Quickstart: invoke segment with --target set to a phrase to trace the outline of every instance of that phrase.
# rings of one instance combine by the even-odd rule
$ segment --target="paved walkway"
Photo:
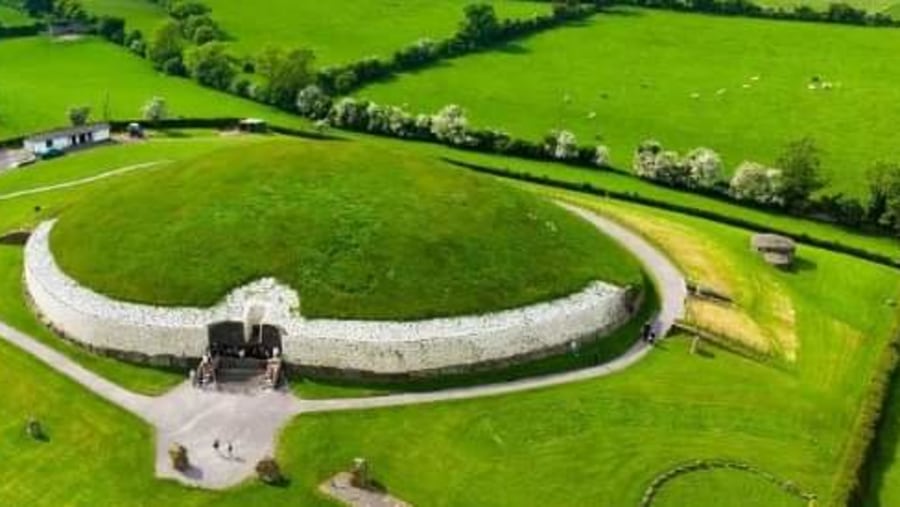
[[[0,337],[21,348],[105,399],[135,414],[154,426],[157,430],[156,471],[159,477],[170,477],[188,484],[214,489],[230,487],[252,475],[255,464],[264,456],[272,454],[279,430],[296,416],[305,413],[354,410],[468,399],[514,393],[600,377],[620,371],[637,362],[652,349],[643,342],[638,342],[622,356],[602,365],[579,370],[497,384],[428,392],[353,399],[301,400],[286,392],[265,392],[252,395],[230,394],[196,389],[185,383],[166,394],[155,398],[135,394],[85,369],[62,354],[0,321]],[[641,237],[616,223],[586,210],[561,203],[564,207],[581,216],[618,241],[638,258],[655,280],[661,301],[661,309],[656,325],[662,337],[683,313],[687,294],[685,281],[676,267],[661,253]],[[187,474],[178,473],[171,468],[167,451],[174,441],[187,447],[192,468]],[[214,439],[219,439],[221,444],[219,452],[212,448]],[[230,442],[234,447],[230,456],[226,449]]]

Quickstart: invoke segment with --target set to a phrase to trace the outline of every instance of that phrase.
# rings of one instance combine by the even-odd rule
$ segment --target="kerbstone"
[[[93,347],[156,356],[201,356],[208,344],[208,325],[224,321],[244,321],[250,308],[265,307],[265,322],[282,330],[283,354],[288,362],[308,366],[385,374],[397,374],[471,366],[522,357],[533,357],[543,351],[558,350],[571,342],[609,333],[628,320],[628,290],[596,280],[582,290],[567,297],[515,309],[479,315],[404,322],[324,319],[309,319],[302,316],[300,295],[293,289],[272,278],[261,279],[236,289],[215,306],[208,308],[163,307],[117,301],[84,287],[63,272],[54,259],[49,242],[54,220],[38,226],[28,241],[25,253],[25,279],[27,289],[37,309],[49,323],[71,338]]]

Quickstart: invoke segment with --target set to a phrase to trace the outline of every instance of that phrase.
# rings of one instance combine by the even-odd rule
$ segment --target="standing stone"
[[[187,471],[190,467],[187,449],[182,445],[175,443],[169,448],[169,456],[174,469],[182,473]]]
[[[363,458],[354,458],[353,465],[351,472],[351,483],[354,487],[362,489],[371,489],[371,481],[369,463]]]
[[[30,438],[37,440],[41,440],[44,439],[44,434],[43,429],[39,421],[33,417],[29,417],[26,426],[26,431]]]

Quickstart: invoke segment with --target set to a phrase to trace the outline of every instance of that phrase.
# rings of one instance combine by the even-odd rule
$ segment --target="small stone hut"
[[[774,234],[757,234],[752,237],[751,242],[752,248],[758,253],[763,256],[764,260],[771,265],[785,269],[790,268],[794,262],[796,250],[796,243],[790,238]]]

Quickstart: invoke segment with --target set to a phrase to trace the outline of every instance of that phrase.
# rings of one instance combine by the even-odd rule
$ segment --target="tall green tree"
[[[180,24],[174,21],[170,20],[158,27],[152,36],[147,47],[147,56],[156,68],[174,74],[179,74],[179,72],[172,72],[183,62],[183,52],[185,45]]]
[[[821,151],[811,138],[806,137],[789,143],[777,161],[776,165],[782,172],[782,186],[781,191],[785,204],[790,207],[802,207],[815,192],[823,188],[827,183],[827,179],[823,176],[821,166]]]
[[[893,231],[900,236],[900,164],[879,162],[868,172],[869,196],[866,212],[867,219]]]
[[[87,124],[90,116],[91,108],[88,106],[77,106],[69,108],[67,113],[70,123],[74,126],[79,126]]]
[[[49,13],[53,11],[54,4],[54,0],[23,0],[23,7],[32,17],[38,17]]]
[[[465,7],[464,11],[465,17],[460,26],[458,36],[463,39],[478,45],[485,45],[494,41],[500,33],[500,24],[493,6],[489,4],[472,4]]]
[[[228,89],[237,73],[233,58],[227,54],[226,47],[222,42],[211,42],[201,46],[193,47],[185,52],[185,63],[190,75],[203,85],[223,90]]]
[[[298,49],[286,50],[275,47],[267,47],[258,55],[255,66],[257,74],[265,79],[264,87],[262,92],[268,102],[283,108],[290,109],[294,107],[297,96],[300,90],[313,83],[314,79],[313,63],[315,58],[312,51],[305,49]]]

